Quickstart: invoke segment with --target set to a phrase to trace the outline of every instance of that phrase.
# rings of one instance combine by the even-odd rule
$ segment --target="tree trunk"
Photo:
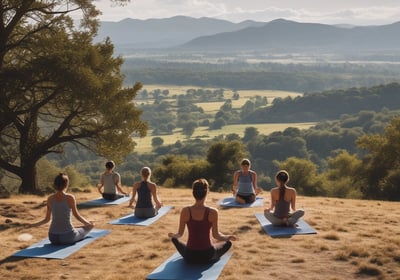
[[[19,193],[32,194],[37,194],[38,192],[37,184],[38,184],[37,180],[36,163],[32,164],[31,164],[21,167],[22,170],[21,175],[21,180],[22,180],[21,184],[19,188]]]

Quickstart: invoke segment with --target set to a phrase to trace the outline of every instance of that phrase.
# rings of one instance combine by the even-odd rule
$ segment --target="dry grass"
[[[301,235],[288,238],[272,238],[265,234],[253,213],[261,212],[263,208],[228,209],[220,209],[220,230],[225,233],[235,233],[238,237],[232,248],[233,255],[221,273],[220,279],[230,280],[251,279],[400,279],[400,270],[399,203],[375,201],[348,200],[332,198],[323,198],[299,197],[298,202],[306,211],[305,220],[319,232],[315,235]],[[108,221],[126,214],[132,210],[125,205],[80,209],[81,214],[96,222],[96,228],[112,229],[110,234],[88,245],[64,260],[49,260],[37,258],[16,258],[10,256],[15,252],[45,238],[47,234],[48,225],[33,229],[26,229],[23,225],[43,218],[45,208],[43,203],[44,198],[29,196],[14,196],[9,199],[0,200],[0,259],[0,279],[143,279],[175,251],[166,234],[177,230],[180,209],[192,202],[190,190],[160,188],[160,195],[165,205],[175,206],[172,210],[151,226],[146,227],[122,225],[109,225]],[[227,193],[211,193],[208,198],[208,205],[216,206],[218,200],[228,195]],[[97,193],[76,193],[77,201],[83,201],[96,198]],[[22,233],[29,233],[33,235],[33,239],[27,242],[18,241],[17,236]],[[264,198],[268,197],[268,193],[263,193]]]

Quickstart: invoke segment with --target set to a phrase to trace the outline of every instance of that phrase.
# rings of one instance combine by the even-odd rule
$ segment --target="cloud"
[[[337,24],[374,25],[392,23],[400,20],[400,3],[394,3],[388,5],[371,6],[355,8],[347,8],[343,1],[335,6],[331,2],[330,6],[326,4],[323,10],[321,6],[311,5],[312,1],[308,1],[308,5],[301,8],[296,7],[292,5],[282,6],[284,2],[269,1],[276,4],[267,5],[268,1],[251,1],[246,2],[235,0],[224,1],[218,0],[213,1],[205,0],[132,0],[124,7],[116,6],[111,7],[110,0],[100,0],[95,2],[97,6],[103,13],[100,20],[121,20],[128,17],[137,19],[160,18],[166,18],[178,15],[183,15],[197,18],[202,17],[212,17],[237,22],[251,19],[252,20],[267,22],[275,19],[280,18],[302,22],[314,22],[330,24]],[[354,2],[347,0],[349,5]],[[333,7],[341,7],[336,9]]]
[[[400,20],[400,5],[397,7],[376,7],[362,8],[344,9],[331,12],[318,12],[307,9],[297,9],[273,7],[261,10],[248,10],[238,9],[220,14],[216,17],[237,22],[249,19],[267,22],[275,19],[280,18],[302,22],[310,22],[332,24],[341,24],[345,23],[358,25],[389,24]]]

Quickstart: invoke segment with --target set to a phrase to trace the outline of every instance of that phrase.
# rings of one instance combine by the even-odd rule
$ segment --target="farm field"
[[[246,101],[256,96],[267,97],[268,104],[271,104],[274,98],[278,98],[295,97],[300,96],[304,93],[287,91],[269,90],[239,90],[238,93],[240,97],[239,100],[232,100],[232,104],[233,108],[239,108],[244,105]],[[183,86],[161,85],[144,85],[142,89],[151,92],[158,89],[163,90],[169,90],[169,96],[185,94],[187,90],[192,89],[199,89],[200,87],[192,86]],[[207,112],[215,112],[222,106],[224,102],[203,102],[199,103],[196,103],[196,105],[201,107]],[[224,90],[225,98],[227,99],[231,98],[233,94],[232,90],[226,89]],[[201,87],[204,90],[216,90],[219,88],[205,88]]]
[[[278,131],[282,131],[289,127],[295,127],[301,129],[307,129],[316,124],[314,123],[272,123],[268,124],[250,124],[228,125],[224,126],[222,129],[214,130],[208,130],[208,127],[198,127],[190,138],[192,139],[199,138],[204,140],[211,139],[219,135],[225,135],[235,133],[242,137],[243,137],[245,129],[248,127],[253,127],[258,129],[259,133],[267,135],[273,132]],[[164,141],[163,145],[168,145],[173,144],[177,141],[184,141],[188,139],[187,136],[181,133],[181,129],[177,129],[174,134],[168,135],[151,135],[151,131],[148,131],[148,135],[143,138],[134,138],[134,140],[137,144],[135,151],[143,153],[147,152],[151,152],[152,148],[151,143],[152,138],[157,137],[161,137]]]
[[[227,125],[222,128],[217,130],[208,130],[208,127],[197,127],[191,138],[211,139],[219,135],[225,135],[235,133],[242,137],[246,128],[249,127],[253,127],[257,128],[260,134],[265,134],[267,135],[275,131],[282,131],[289,127],[295,127],[301,129],[307,129],[316,123],[274,123],[270,124],[249,124]],[[274,98],[278,98],[294,97],[302,95],[302,93],[285,91],[269,90],[242,90],[238,91],[240,98],[237,100],[232,100],[232,107],[235,109],[242,107],[247,101],[256,96],[265,97],[267,98],[268,104],[271,104]],[[184,141],[188,139],[186,135],[182,134],[181,129],[176,129],[172,135],[152,135],[151,127],[146,137],[142,138],[135,138],[134,140],[137,144],[135,150],[140,153],[151,152],[152,148],[151,143],[152,138],[157,137],[161,137],[164,141],[164,145],[168,145],[173,144],[177,141]],[[158,85],[144,85],[142,89],[151,92],[158,89],[161,90],[169,90],[169,96],[185,94],[188,89],[197,89],[200,87],[188,86]],[[200,102],[195,104],[203,109],[206,114],[215,114],[225,102],[223,101],[219,102]],[[225,99],[231,98],[233,93],[231,90],[225,90]],[[201,88],[204,90],[215,90],[218,88]],[[150,99],[142,102],[148,103],[152,103],[153,100]],[[165,101],[174,101],[168,97],[167,97]]]
[[[400,209],[398,202],[357,200],[322,197],[310,197],[298,196],[297,207],[305,209],[304,220],[316,230],[318,234],[308,235],[297,235],[286,238],[272,238],[263,231],[254,214],[261,212],[268,204],[269,193],[264,192],[260,194],[265,200],[264,207],[219,209],[219,230],[226,234],[235,234],[237,238],[231,249],[232,255],[218,279],[223,280],[253,280],[266,279],[287,280],[298,279],[307,280],[316,279],[337,280],[360,279],[400,279],[400,238],[398,234]],[[175,207],[151,226],[110,225],[108,222],[131,212],[126,203],[121,205],[80,209],[80,214],[95,222],[95,228],[111,230],[111,233],[87,245],[67,258],[59,260],[52,259],[11,257],[14,253],[47,237],[48,224],[37,228],[28,228],[24,225],[40,220],[44,217],[45,209],[44,197],[25,195],[15,195],[8,199],[0,199],[0,279],[101,279],[108,280],[143,279],[176,251],[174,247],[167,236],[168,232],[177,232],[180,209],[193,203],[190,189],[170,189],[159,186],[159,195],[164,204]],[[207,204],[212,207],[216,207],[219,200],[232,194],[211,192],[207,198]],[[75,193],[78,203],[99,197],[93,186],[92,193]],[[18,241],[18,235],[27,233],[33,236],[30,241]],[[182,239],[186,240],[187,229]],[[74,225],[80,225],[77,221],[73,220]]]

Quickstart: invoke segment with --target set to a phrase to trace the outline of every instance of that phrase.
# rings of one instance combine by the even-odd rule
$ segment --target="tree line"
[[[132,136],[145,136],[149,125],[141,118],[150,107],[145,103],[139,105],[135,102],[141,87],[140,82],[126,88],[122,71],[123,59],[114,55],[114,45],[108,40],[93,45],[92,40],[98,28],[97,16],[99,12],[89,0],[75,2],[54,0],[41,3],[34,1],[0,2],[0,85],[0,187],[4,190],[16,190],[21,193],[34,193],[45,190],[49,183],[48,176],[61,170],[67,170],[71,175],[71,186],[80,187],[97,181],[105,158],[113,158],[119,165],[119,170],[128,186],[138,176],[137,171],[144,165],[153,166],[154,178],[159,184],[172,187],[187,186],[198,177],[208,177],[214,190],[228,190],[232,182],[232,175],[242,157],[250,157],[259,174],[260,182],[267,189],[272,187],[273,172],[279,168],[286,168],[293,174],[291,182],[305,195],[327,195],[398,200],[399,170],[398,145],[399,121],[397,108],[399,103],[399,85],[395,83],[369,88],[352,88],[348,90],[308,94],[301,98],[276,100],[272,106],[265,107],[264,100],[257,98],[238,110],[233,110],[229,99],[224,98],[222,89],[211,92],[211,97],[225,102],[214,116],[205,116],[199,107],[192,104],[195,98],[205,98],[198,90],[176,99],[176,108],[161,98],[166,92],[156,92],[159,100],[153,104],[164,114],[158,117],[159,122],[174,117],[175,123],[190,134],[194,124],[207,126],[211,129],[226,124],[263,118],[267,121],[274,121],[274,114],[296,112],[291,117],[298,121],[310,117],[325,120],[312,129],[302,131],[292,128],[264,136],[249,125],[243,138],[233,134],[219,136],[211,140],[192,138],[169,145],[156,144],[151,154],[138,154],[134,152],[135,143]],[[204,71],[195,72],[179,70],[179,79],[191,84],[213,85],[227,83],[234,89],[259,87],[260,80],[267,82],[260,87],[287,89],[321,88],[321,84],[339,77],[311,72],[297,73],[253,71],[234,72]],[[70,14],[81,10],[83,19],[79,27],[75,26]],[[369,83],[377,82],[372,75],[361,75]],[[160,75],[155,83],[166,82]],[[196,120],[187,121],[191,115],[197,116]],[[204,117],[203,123],[198,124],[198,117]],[[384,74],[375,75],[380,82]],[[385,78],[393,78],[390,72]],[[176,76],[172,70],[169,77]],[[290,75],[301,78],[293,80]]]
[[[126,78],[124,82],[128,85],[140,81],[145,84],[169,84],[174,85],[222,88],[241,89],[269,89],[303,92],[313,92],[334,89],[344,89],[354,87],[369,87],[380,84],[386,84],[399,81],[400,66],[395,64],[368,64],[364,65],[348,63],[331,63],[327,62],[303,64],[299,63],[282,64],[278,63],[250,63],[239,61],[216,63],[164,62],[140,59],[127,58],[123,65],[122,70]]]

